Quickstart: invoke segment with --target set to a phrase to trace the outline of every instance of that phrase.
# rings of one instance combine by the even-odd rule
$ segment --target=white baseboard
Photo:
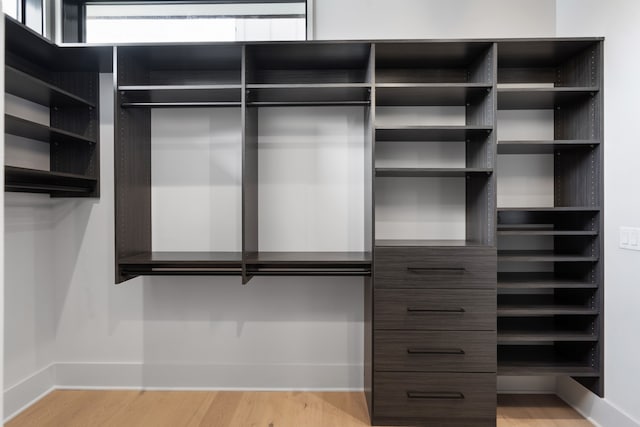
[[[4,406],[5,422],[11,419],[40,399],[55,388],[55,366],[52,364],[42,369],[19,383],[4,390]]]
[[[146,363],[56,363],[56,387],[61,388],[91,388],[95,389],[122,388],[149,389],[193,390],[322,390],[349,391],[363,389],[363,366],[357,365],[239,365],[163,364]]]
[[[557,385],[557,395],[592,423],[599,427],[640,427],[640,420],[635,420],[607,400],[598,397],[578,383],[570,378],[558,378]]]

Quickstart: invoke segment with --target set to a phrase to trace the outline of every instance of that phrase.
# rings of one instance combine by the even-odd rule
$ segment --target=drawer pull
[[[439,309],[423,308],[417,307],[407,307],[407,312],[414,313],[423,313],[421,312],[430,313],[463,313],[465,312],[464,308],[459,307],[461,308]]]
[[[449,268],[445,267],[417,267],[407,266],[407,270],[413,273],[444,273],[461,274],[465,274],[466,269],[462,267],[453,267]]]
[[[442,354],[459,355],[463,355],[465,354],[464,350],[460,349],[448,349],[426,348],[408,348],[407,351],[408,354]]]
[[[456,399],[454,400],[464,399],[463,393],[459,392],[431,392],[411,391],[407,391],[407,397],[410,399]]]

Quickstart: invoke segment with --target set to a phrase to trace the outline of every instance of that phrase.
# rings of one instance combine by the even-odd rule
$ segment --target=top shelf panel
[[[556,87],[552,88],[498,88],[498,110],[544,109],[550,109],[559,106],[581,102],[594,96],[598,91],[599,87]]]
[[[247,84],[297,84],[320,83],[332,84],[341,83],[366,83],[370,81],[370,43],[350,43],[320,42],[310,44],[288,43],[279,43],[254,46],[249,45],[246,50],[247,76]]]
[[[493,44],[488,42],[441,42],[437,43],[403,42],[376,43],[376,83],[413,83],[417,82],[428,83],[462,83],[471,82],[492,84],[494,73],[494,67],[492,59]]]
[[[461,68],[467,68],[480,59],[493,45],[489,42],[469,42],[445,41],[437,43],[418,42],[384,42],[376,44],[376,68]]]
[[[490,93],[492,86],[480,83],[440,84],[424,83],[426,84],[376,84],[376,104],[382,106],[462,106],[468,103],[477,103]]]
[[[5,66],[5,89],[7,93],[47,107],[82,106],[95,107],[95,103],[80,97],[42,80],[9,66]]]
[[[556,67],[567,61],[568,58],[573,58],[600,43],[601,39],[589,38],[590,39],[558,40],[525,40],[503,41],[498,41],[498,66],[511,68],[550,67]]]

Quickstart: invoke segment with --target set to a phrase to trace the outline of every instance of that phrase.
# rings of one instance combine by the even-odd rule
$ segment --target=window
[[[195,2],[164,3],[159,1],[141,3],[125,2],[92,2],[86,3],[86,16],[85,41],[91,43],[187,42],[214,41],[301,40],[306,39],[306,1],[278,1],[262,2],[257,0],[252,2],[239,1]]]

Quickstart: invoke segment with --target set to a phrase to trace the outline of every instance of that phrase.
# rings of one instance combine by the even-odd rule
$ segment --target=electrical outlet
[[[620,235],[619,246],[624,249],[640,251],[640,228],[628,227],[620,227]]]

